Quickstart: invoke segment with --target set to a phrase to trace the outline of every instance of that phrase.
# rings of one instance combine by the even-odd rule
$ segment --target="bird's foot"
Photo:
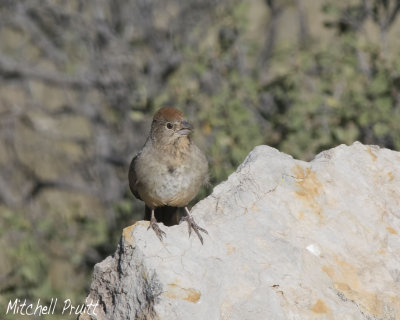
[[[163,241],[163,237],[167,236],[165,235],[167,234],[163,231],[161,229],[158,224],[156,220],[154,219],[155,220],[151,220],[148,229],[151,227],[154,231],[161,242]]]
[[[203,245],[203,239],[200,233],[200,231],[205,233],[208,234],[207,230],[204,229],[197,225],[194,220],[190,215],[188,215],[183,217],[182,217],[179,223],[180,223],[183,221],[187,221],[188,225],[189,238],[191,234],[191,229],[193,229],[199,238],[199,239]]]

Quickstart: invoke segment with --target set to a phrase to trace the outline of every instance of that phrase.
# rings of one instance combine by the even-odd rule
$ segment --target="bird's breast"
[[[188,156],[184,161],[170,161],[166,158],[159,157],[155,157],[150,161],[144,161],[140,158],[137,163],[138,181],[138,191],[141,197],[149,207],[155,207],[165,205],[181,207],[185,206],[195,197],[206,178],[207,172],[207,163],[204,157],[200,159],[195,155],[192,157]]]

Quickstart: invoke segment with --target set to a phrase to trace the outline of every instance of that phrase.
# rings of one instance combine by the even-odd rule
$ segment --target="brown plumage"
[[[172,207],[184,207],[187,215],[182,219],[188,221],[189,233],[194,230],[203,244],[203,240],[199,231],[207,233],[207,231],[199,227],[193,220],[187,207],[188,203],[196,196],[200,188],[207,180],[208,165],[205,156],[192,142],[190,136],[193,127],[185,118],[182,112],[174,108],[163,107],[154,115],[149,136],[141,151],[132,159],[129,171],[129,185],[132,192],[138,199],[143,200],[148,208],[147,212],[151,211],[150,226],[161,240],[165,233],[158,225],[155,215],[155,210],[169,214],[173,219],[172,209],[165,210],[160,208],[165,206]]]

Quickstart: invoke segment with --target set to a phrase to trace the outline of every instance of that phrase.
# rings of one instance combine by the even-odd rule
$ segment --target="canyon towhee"
[[[163,107],[154,115],[149,136],[140,152],[132,159],[129,170],[129,186],[135,197],[145,202],[146,210],[151,210],[151,216],[149,228],[151,227],[161,241],[165,235],[158,225],[155,215],[155,209],[164,206],[185,208],[186,216],[180,220],[187,220],[190,235],[193,228],[202,243],[204,243],[199,231],[209,233],[195,223],[187,207],[188,203],[196,196],[200,188],[208,180],[208,166],[207,159],[197,146],[192,143],[191,138],[192,126],[185,118],[182,112],[174,108]]]

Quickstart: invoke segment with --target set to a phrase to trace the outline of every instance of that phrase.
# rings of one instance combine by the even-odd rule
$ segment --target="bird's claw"
[[[203,245],[203,239],[199,231],[203,232],[207,234],[208,234],[207,230],[204,229],[197,225],[194,220],[191,216],[186,216],[181,218],[180,223],[183,221],[187,221],[188,225],[189,238],[191,234],[191,229],[193,229],[199,238],[200,241]]]
[[[167,236],[165,235],[167,234],[163,231],[161,229],[156,221],[150,221],[150,223],[148,229],[151,227],[154,231],[161,242],[163,242],[163,237]]]

